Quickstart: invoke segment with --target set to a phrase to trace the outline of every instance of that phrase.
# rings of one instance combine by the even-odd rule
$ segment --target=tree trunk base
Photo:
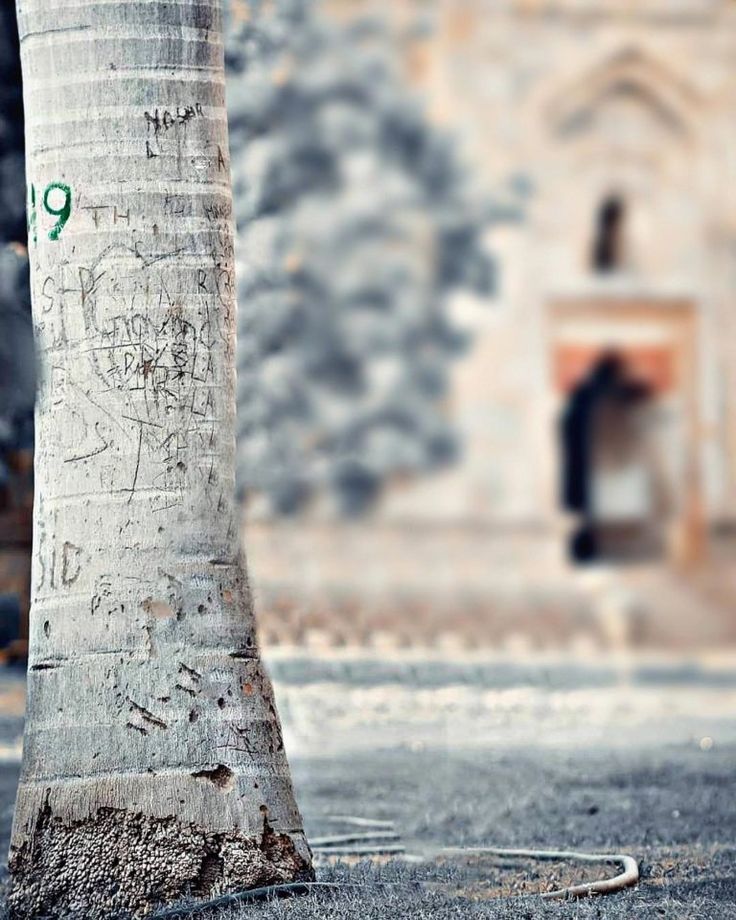
[[[47,808],[38,821],[33,841],[11,851],[9,865],[11,880],[8,901],[11,918],[76,917],[97,920],[119,914],[141,916],[159,907],[188,898],[206,900],[223,893],[279,883],[314,879],[305,844],[301,854],[294,838],[303,838],[301,831],[293,836],[273,831],[265,818],[261,837],[246,836],[239,832],[207,833],[193,824],[183,824],[173,817],[154,818],[120,809],[101,808],[93,818],[66,823]]]

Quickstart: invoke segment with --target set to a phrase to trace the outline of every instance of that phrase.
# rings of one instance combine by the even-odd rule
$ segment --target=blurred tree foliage
[[[388,33],[378,21],[365,19],[345,24],[328,19],[311,0],[232,0],[227,56],[232,165],[239,249],[238,470],[240,494],[264,493],[277,513],[294,513],[315,494],[327,495],[342,513],[353,514],[367,509],[390,477],[433,469],[451,460],[458,447],[441,405],[452,360],[464,344],[461,334],[448,322],[448,294],[461,287],[486,294],[493,288],[494,267],[481,241],[495,211],[473,185],[452,137],[430,122],[399,70]]]

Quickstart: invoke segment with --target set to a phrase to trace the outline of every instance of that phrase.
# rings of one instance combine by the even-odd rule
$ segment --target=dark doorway
[[[593,247],[591,256],[592,268],[596,273],[607,273],[619,270],[623,267],[624,247],[624,232],[625,206],[623,200],[617,196],[609,196],[602,203],[597,212]]]
[[[578,524],[570,542],[569,555],[576,564],[599,561],[632,561],[658,554],[662,551],[656,490],[656,477],[648,442],[648,411],[651,407],[651,390],[628,374],[624,358],[613,350],[602,354],[586,376],[571,393],[561,419],[560,433],[562,453],[562,505],[577,516]]]

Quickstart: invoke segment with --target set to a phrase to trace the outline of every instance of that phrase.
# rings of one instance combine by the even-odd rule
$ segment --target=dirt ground
[[[270,658],[300,803],[310,837],[340,831],[332,816],[346,815],[393,821],[411,860],[318,860],[319,877],[350,884],[336,892],[223,910],[222,917],[310,920],[338,918],[504,918],[522,920],[557,917],[606,920],[725,920],[736,917],[736,797],[733,790],[736,761],[736,669],[727,662],[518,660],[342,654],[319,658],[282,650]],[[536,847],[629,853],[639,861],[642,878],[639,887],[618,895],[572,903],[542,902],[537,893],[599,873],[568,864],[469,858],[437,859],[438,847],[481,845]],[[18,765],[20,678],[0,674],[0,833],[7,846]]]

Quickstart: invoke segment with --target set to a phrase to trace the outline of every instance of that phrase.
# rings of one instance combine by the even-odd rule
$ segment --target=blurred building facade
[[[511,638],[524,617],[539,638],[585,629],[593,616],[598,637],[615,643],[643,630],[645,640],[716,643],[733,636],[729,610],[736,588],[719,562],[736,521],[736,191],[736,4],[723,0],[399,0],[388,7],[369,0],[332,1],[328,7],[335,17],[367,12],[390,15],[408,80],[424,93],[433,118],[463,135],[468,161],[494,186],[512,181],[529,192],[525,220],[492,233],[502,275],[499,295],[492,305],[466,296],[452,304],[453,319],[472,335],[472,347],[458,363],[447,408],[460,432],[464,454],[452,470],[391,488],[371,519],[360,524],[248,522],[250,552],[265,611],[276,610],[297,630],[329,628],[326,610],[336,607],[370,631],[391,631],[402,617],[396,610],[413,611],[399,631],[423,623],[434,635],[466,632],[475,640]],[[564,479],[581,473],[560,433],[560,421],[579,401],[603,357],[612,357],[645,397],[611,421],[616,437],[581,460],[602,540],[596,551],[597,570],[578,570],[569,558],[579,517],[564,507]],[[693,634],[692,610],[702,622]]]
[[[501,258],[505,280],[499,311],[474,322],[472,307],[466,311],[476,334],[476,347],[458,376],[457,409],[468,435],[465,506],[493,518],[551,518],[556,510],[559,461],[550,433],[566,397],[600,350],[616,346],[650,385],[660,406],[669,504],[683,531],[692,526],[693,505],[712,523],[733,517],[736,510],[736,387],[733,356],[733,247],[734,193],[733,130],[736,93],[732,67],[736,22],[732,3],[608,2],[447,3],[439,13],[437,37],[426,40],[425,80],[442,118],[461,118],[476,160],[485,165],[492,180],[515,171],[527,177],[533,191],[526,223],[504,241]],[[619,209],[618,244],[612,265],[595,262],[610,209]]]

